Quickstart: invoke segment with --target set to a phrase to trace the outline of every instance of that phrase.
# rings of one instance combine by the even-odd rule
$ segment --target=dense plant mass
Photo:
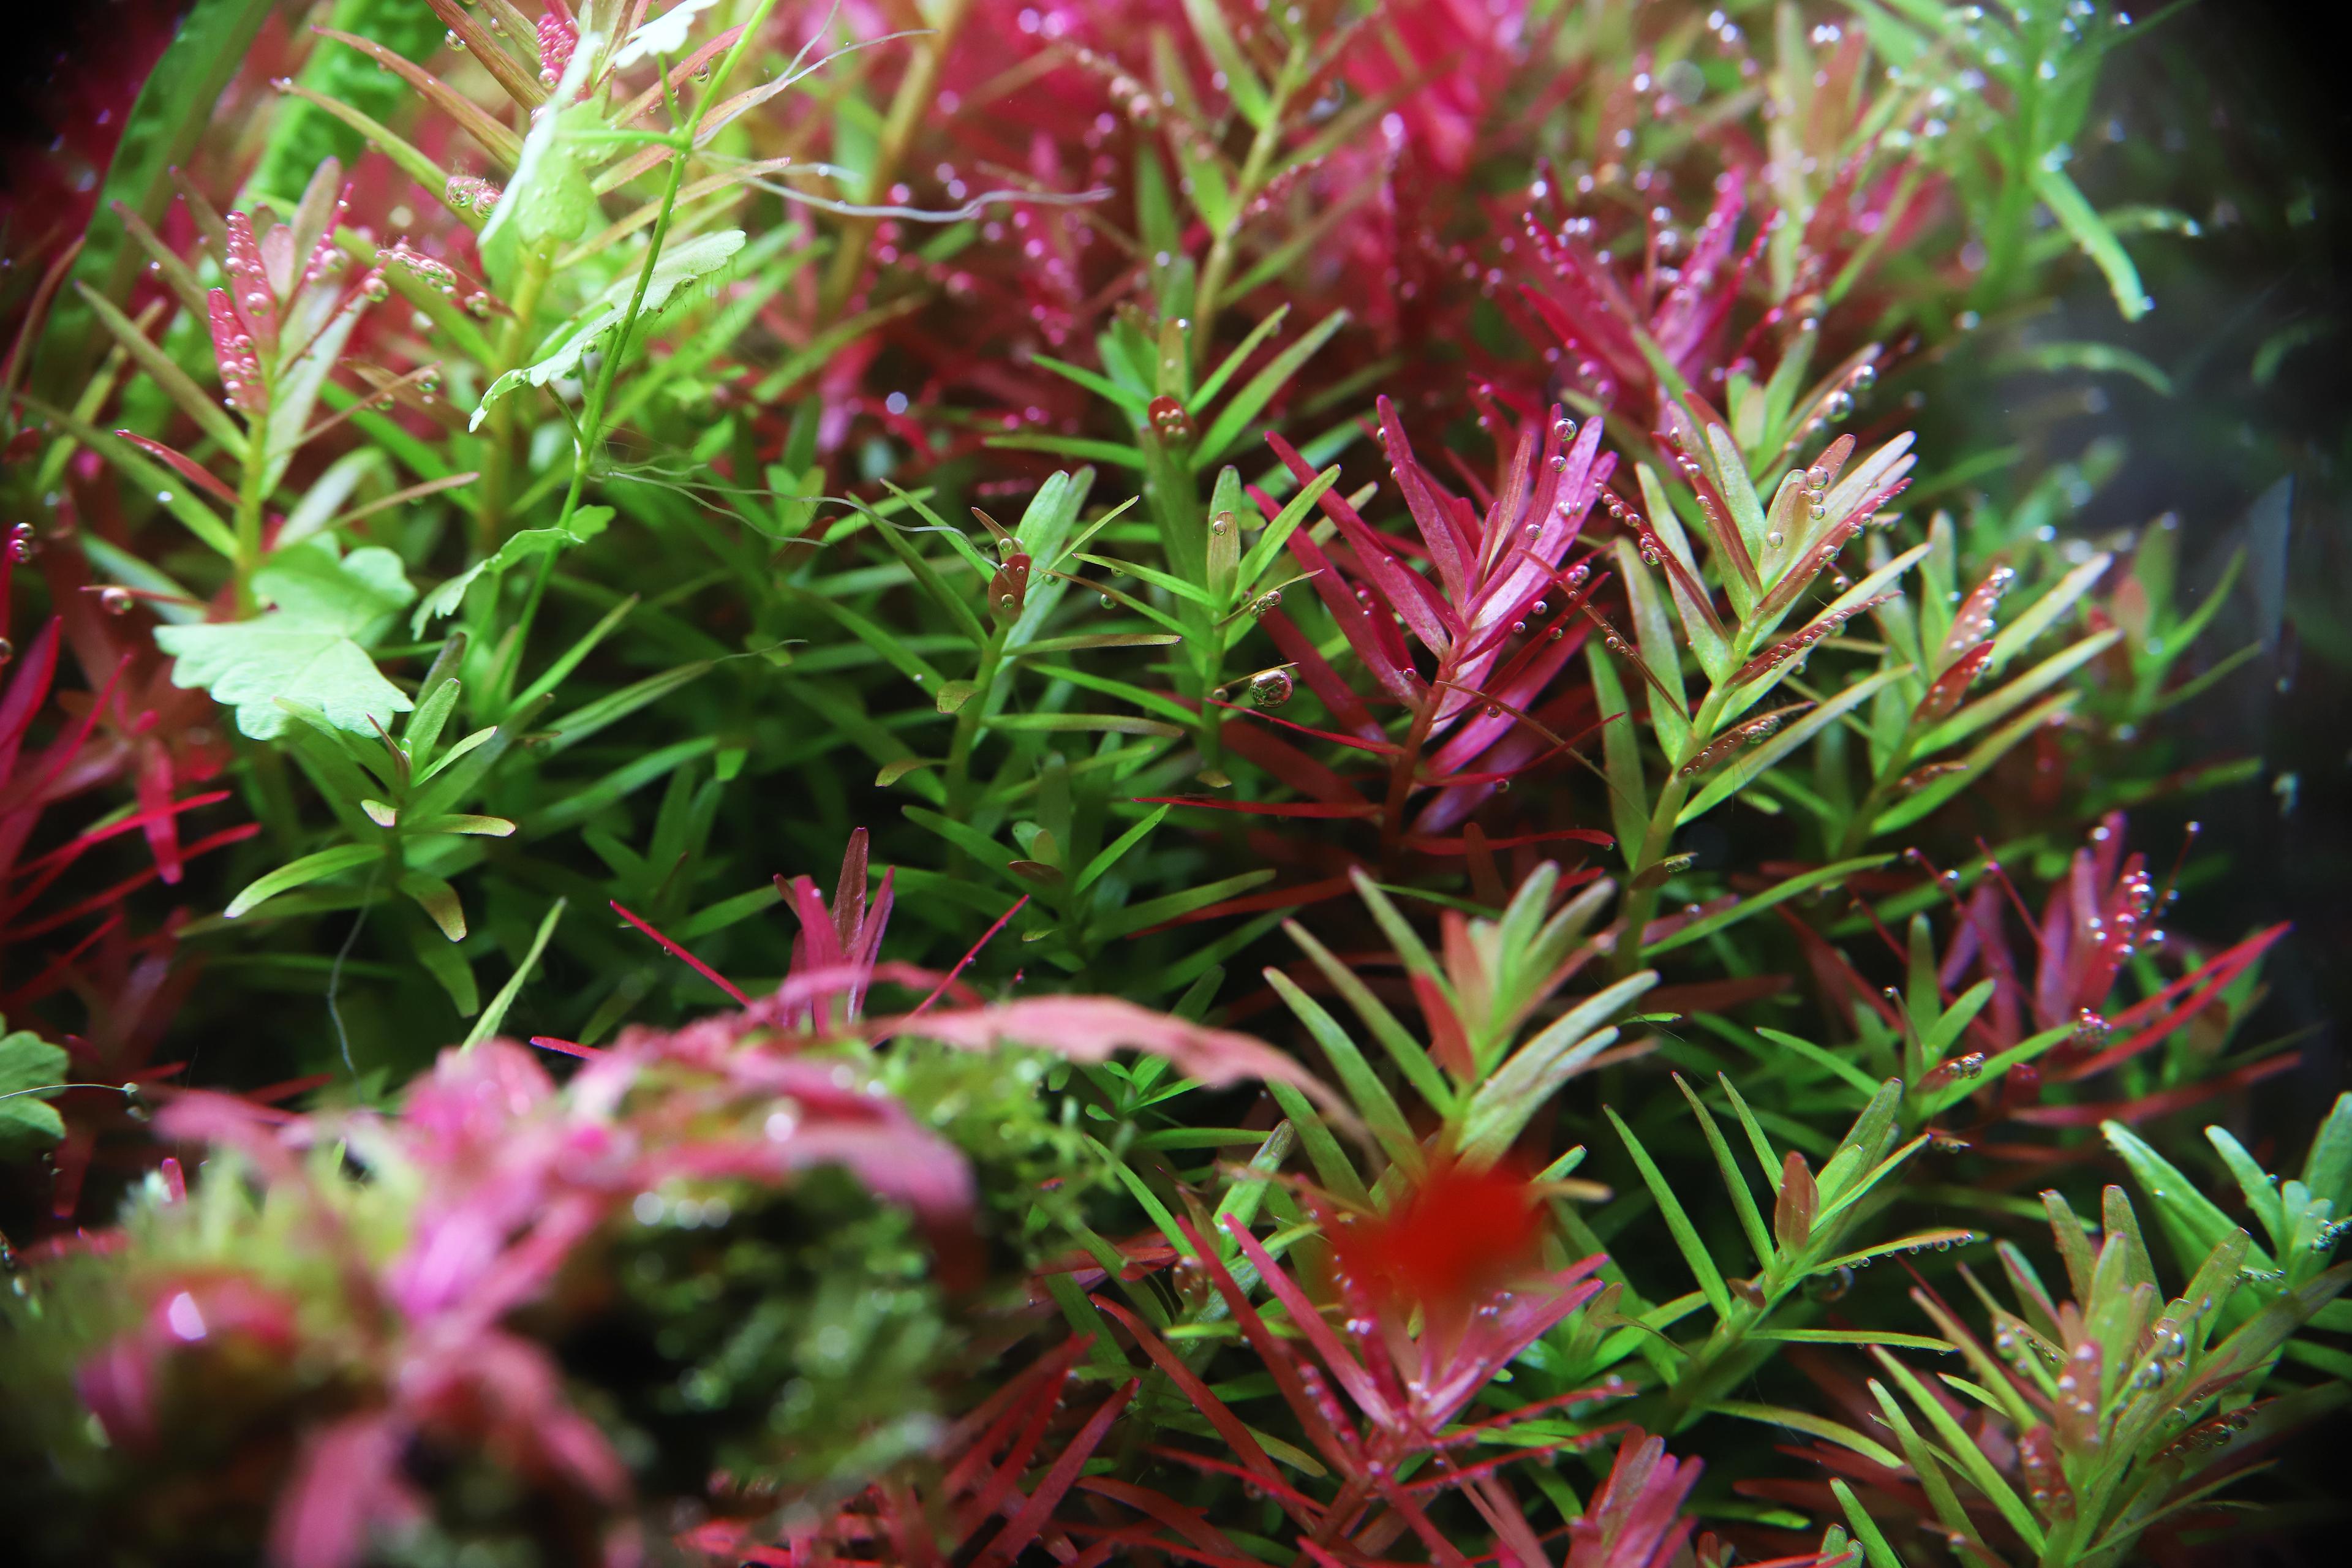
[[[2101,209],[2069,172],[2108,57],[2145,29],[2103,2],[1408,0],[197,0],[135,91],[102,177],[11,213],[0,613],[0,1485],[15,1549],[57,1563],[1181,1564],[2087,1564],[2189,1560],[2249,1471],[2347,1399],[2352,1097],[2293,1152],[2210,1127],[2295,1054],[2260,1024],[2264,958],[2291,932],[2200,923],[2197,840],[2134,839],[2133,812],[2250,779],[2254,759],[2187,754],[2168,725],[2241,664],[2209,631],[2236,576],[2191,581],[2172,521],[2093,542],[2069,522],[2119,454],[2027,458],[1980,415],[1995,373],[2153,374],[2126,350],[2022,327],[2072,278],[2100,279],[2124,321],[2149,308],[2132,250],[2196,226],[2156,208]]]

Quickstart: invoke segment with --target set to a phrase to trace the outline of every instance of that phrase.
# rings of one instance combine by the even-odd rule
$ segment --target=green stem
[[[693,151],[700,124],[775,2],[761,0],[690,115],[665,139],[677,153],[668,163],[661,203],[628,307],[610,340],[578,425],[572,472],[555,527],[567,526],[578,507],[593,458],[604,444],[605,411],[671,225],[687,163]],[[502,704],[512,682],[539,606],[553,572],[556,552],[541,554],[533,581],[490,686],[495,702]],[[657,60],[674,126],[677,124],[677,101],[668,79],[669,63],[666,56]]]
[[[507,514],[507,500],[514,458],[516,399],[503,399],[491,410],[479,500],[475,520],[475,550],[478,556],[488,557],[498,550]],[[536,246],[525,251],[512,314],[496,345],[496,362],[487,368],[490,382],[518,366],[526,350],[532,322],[552,265],[552,247]]]
[[[266,498],[265,483],[268,458],[266,424],[257,419],[248,423],[248,435],[234,519],[236,554],[233,563],[235,606],[239,619],[252,617],[257,611],[251,581],[262,560],[262,517]]]
[[[1759,1309],[1744,1302],[1735,1305],[1734,1317],[1719,1321],[1708,1339],[1695,1350],[1670,1388],[1665,1391],[1663,1408],[1654,1428],[1670,1434],[1679,1430],[1693,1418],[1693,1405],[1714,1392],[1708,1387],[1728,1358],[1747,1344],[1749,1331],[1766,1318],[1779,1299],[1766,1283],[1766,1305]]]
[[[1681,810],[1689,794],[1689,780],[1684,771],[1714,739],[1729,695],[1728,689],[1714,685],[1692,720],[1690,732],[1679,755],[1669,759],[1669,771],[1659,793],[1639,852],[1631,868],[1623,916],[1623,931],[1617,947],[1616,971],[1622,976],[1639,970],[1643,936],[1664,881],[1650,875],[1666,859]],[[1748,658],[1749,637],[1743,630],[1730,657],[1735,666]]]
[[[1916,727],[1907,730],[1903,739],[1877,773],[1870,788],[1844,828],[1834,858],[1848,858],[1859,854],[1872,834],[1872,826],[1877,815],[1884,809],[1909,765],[1916,736]]]
[[[1195,292],[1194,328],[1192,336],[1196,373],[1208,369],[1213,341],[1213,327],[1226,278],[1233,266],[1244,214],[1260,191],[1267,165],[1280,147],[1284,109],[1303,56],[1304,45],[1295,42],[1277,79],[1268,89],[1268,115],[1254,137],[1234,188],[1231,216],[1217,234],[1205,258]]]
[[[1007,627],[1000,623],[984,643],[973,679],[977,689],[958,710],[946,777],[946,795],[950,815],[961,822],[969,817],[970,764],[1000,662]]]
[[[1188,646],[1196,646],[1204,651],[1194,660],[1200,710],[1197,742],[1203,769],[1220,769],[1222,764],[1222,729],[1224,710],[1213,705],[1212,699],[1224,685],[1223,671],[1226,649],[1226,630],[1207,624],[1186,641]]]

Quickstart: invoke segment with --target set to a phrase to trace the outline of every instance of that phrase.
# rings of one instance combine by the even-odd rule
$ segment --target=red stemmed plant
[[[1591,700],[1583,688],[1553,696],[1551,686],[1588,635],[1579,612],[1599,584],[1590,568],[1566,560],[1614,459],[1599,452],[1600,421],[1579,427],[1554,409],[1549,422],[1524,424],[1491,489],[1470,479],[1476,502],[1455,494],[1418,461],[1391,404],[1381,400],[1380,434],[1417,538],[1375,530],[1349,500],[1327,489],[1318,501],[1337,533],[1325,544],[1298,529],[1285,542],[1371,686],[1362,691],[1336,668],[1287,611],[1269,607],[1260,621],[1338,728],[1315,730],[1250,709],[1234,710],[1385,764],[1377,799],[1284,737],[1243,723],[1226,727],[1227,744],[1309,800],[1244,807],[1275,815],[1355,818],[1378,825],[1384,860],[1404,852],[1460,852],[1462,838],[1449,834],[1514,778],[1565,754]],[[1313,470],[1286,440],[1269,437],[1278,456],[1303,482]],[[1375,705],[1404,710],[1402,736],[1374,712]],[[1606,842],[1605,836],[1574,828],[1536,836]],[[1280,510],[1261,495],[1257,503],[1270,515]]]
[[[1947,1143],[2033,1165],[2089,1156],[2092,1148],[1998,1141],[2002,1130],[2082,1128],[2112,1120],[2133,1124],[2178,1112],[2291,1068],[2299,1058],[2291,1049],[2254,1054],[2217,1070],[2205,1064],[2219,1055],[2245,1004],[2235,996],[2289,927],[2278,923],[2210,952],[2155,924],[2177,892],[2157,885],[2141,853],[2126,853],[2126,819],[2114,812],[2095,827],[2035,914],[1989,851],[1977,886],[1963,895],[1957,870],[1937,875],[1948,899],[1952,926],[1939,955],[1930,948],[1925,924],[1914,928],[1912,995],[1882,992],[1811,928],[1790,920],[1822,988],[1874,1027],[1909,1040],[1932,1031],[1949,1037],[1941,1058],[1911,1064],[1919,1096],[1941,1110],[1937,1130]],[[2133,1000],[2120,1001],[2134,957],[2176,960],[2177,972]],[[2184,1074],[2172,1060],[2150,1068],[2149,1053],[2183,1038],[2200,1066]],[[1889,931],[1884,938],[1898,957],[1905,949]]]
[[[202,712],[167,681],[165,665],[149,643],[121,639],[84,584],[79,561],[50,560],[49,581],[61,609],[17,652],[8,641],[14,570],[37,552],[29,526],[20,525],[0,549],[0,646],[12,651],[0,685],[0,1017],[35,1027],[68,994],[84,1005],[79,1032],[51,1026],[67,1050],[67,1077],[77,1085],[150,1084],[179,1071],[152,1058],[194,973],[177,965],[173,922],[140,930],[126,901],[151,883],[180,883],[186,861],[253,836],[255,825],[236,825],[183,842],[180,818],[228,799],[226,790],[187,792],[218,773],[219,749],[202,734]],[[121,1088],[68,1088],[59,1102],[66,1135],[56,1155],[48,1207],[68,1222],[81,1207],[84,1179],[102,1136],[142,1110]],[[110,846],[134,834],[143,838],[150,863],[127,872],[100,872]],[[94,690],[61,690],[56,681],[68,647],[76,653]],[[130,810],[97,816],[87,807],[115,788],[133,795]]]

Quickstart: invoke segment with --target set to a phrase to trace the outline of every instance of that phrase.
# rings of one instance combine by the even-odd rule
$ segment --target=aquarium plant
[[[0,621],[0,1493],[23,1561],[145,1564],[1059,1564],[2083,1565],[2179,1561],[2294,1486],[2262,1471],[2347,1402],[2352,1099],[2250,1131],[2247,1090],[2299,1060],[2265,1013],[2264,965],[2297,933],[2200,913],[2226,864],[2181,816],[2259,774],[2178,727],[2248,672],[2226,633],[2241,563],[2190,563],[2179,523],[2089,524],[2126,447],[2021,448],[1995,412],[2004,378],[2136,376],[2143,247],[2191,243],[2194,223],[2113,188],[2092,138],[2107,61],[2163,25],[2093,0],[200,0],[126,23],[103,113],[47,153],[88,164],[8,210]],[[2053,342],[2038,319],[2063,293],[2095,297],[2116,341]]]

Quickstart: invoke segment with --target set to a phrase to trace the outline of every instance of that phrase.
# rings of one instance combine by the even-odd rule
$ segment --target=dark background
[[[2095,532],[2177,510],[2185,531],[2183,588],[2213,583],[2232,552],[2246,549],[2249,566],[2208,640],[2215,655],[2259,640],[2265,652],[2186,713],[2200,755],[2259,753],[2266,767],[2259,784],[2140,815],[2134,842],[2166,853],[2192,816],[2231,862],[2228,875],[2200,888],[2176,917],[2208,938],[2231,939],[2271,920],[2292,919],[2297,930],[2265,972],[2273,990],[2262,1037],[2302,1032],[2303,1068],[2258,1089],[2242,1130],[2295,1153],[2336,1092],[2351,1085],[2343,1021],[2352,1017],[2352,100],[2338,70],[2347,28],[2315,5],[2231,2],[2193,5],[2116,62],[2102,96],[2125,132],[2083,175],[2099,204],[2140,200],[2184,208],[2204,226],[2201,237],[2136,243],[2157,309],[2131,328],[2119,323],[2096,279],[2084,278],[2063,304],[2063,335],[2105,337],[2140,352],[2174,379],[2170,398],[2124,377],[2105,378],[2109,410],[2082,422],[2128,443],[2128,459],[2080,520]],[[2260,344],[2291,328],[2311,335],[2257,385],[2253,365]],[[2293,486],[2287,505],[2257,504],[2283,479]]]

